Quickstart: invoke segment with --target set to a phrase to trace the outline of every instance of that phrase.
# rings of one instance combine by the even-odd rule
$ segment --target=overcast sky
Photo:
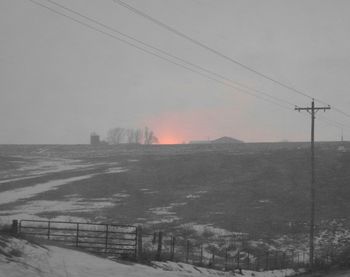
[[[209,79],[139,50],[104,34],[90,29],[26,0],[0,0],[0,143],[66,143],[71,144],[88,143],[90,132],[95,131],[103,138],[111,127],[129,127],[134,128],[148,126],[154,130],[161,143],[181,143],[185,141],[231,136],[246,141],[309,140],[310,128],[310,118],[306,113],[293,112],[293,105],[285,109]],[[167,0],[123,0],[127,3],[220,52],[271,77],[350,113],[350,1],[346,0]],[[135,38],[223,76],[297,105],[304,106],[310,105],[310,99],[290,91],[236,65],[164,29],[110,0],[55,0],[55,1]],[[323,118],[318,118],[316,124],[316,139],[321,140],[339,140],[340,128],[327,125]],[[350,126],[350,119],[333,110],[321,114],[325,117]],[[45,0],[34,0],[40,3],[78,19],[77,15],[70,14]],[[350,127],[344,129],[344,138],[349,139]],[[94,25],[103,31],[118,36],[110,30]]]

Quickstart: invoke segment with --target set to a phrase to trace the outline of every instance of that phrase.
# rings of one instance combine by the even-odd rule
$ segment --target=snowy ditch
[[[0,276],[14,277],[21,276],[32,277],[43,276],[60,277],[64,276],[87,277],[108,277],[112,276],[121,277],[178,277],[183,276],[192,277],[237,276],[232,272],[224,272],[190,265],[185,263],[165,262],[155,262],[150,266],[142,265],[137,263],[133,264],[120,263],[98,257],[74,250],[62,248],[56,246],[44,245],[43,247],[29,243],[27,241],[14,238],[0,238],[1,244],[4,245],[3,249],[3,253],[0,253]],[[294,275],[296,272],[290,268],[285,270],[279,270],[263,272],[244,271],[238,276],[247,277],[282,277]],[[21,253],[17,257],[13,253]]]

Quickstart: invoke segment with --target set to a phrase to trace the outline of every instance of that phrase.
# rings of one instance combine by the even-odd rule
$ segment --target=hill
[[[212,142],[210,143],[219,144],[225,144],[229,143],[227,144],[234,143],[242,143],[244,142],[237,139],[230,137],[225,136],[220,138],[210,141]]]

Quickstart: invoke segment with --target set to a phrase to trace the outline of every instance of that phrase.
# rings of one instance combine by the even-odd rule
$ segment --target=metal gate
[[[99,224],[75,222],[55,221],[33,220],[19,220],[18,233],[25,235],[58,242],[67,246],[77,247],[98,254],[103,254],[108,256],[128,258],[135,258],[137,253],[137,229],[135,226],[127,225],[103,224]]]

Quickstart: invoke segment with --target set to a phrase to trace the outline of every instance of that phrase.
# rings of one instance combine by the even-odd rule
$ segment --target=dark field
[[[81,145],[49,145],[27,146],[5,145],[0,146],[0,208],[2,219],[39,217],[44,218],[77,217],[93,221],[152,225],[155,228],[173,229],[183,224],[210,225],[231,231],[249,233],[255,237],[307,232],[307,225],[309,214],[310,153],[307,143],[264,143],[262,144],[209,145],[146,146],[136,145],[110,147],[102,146],[97,148]],[[338,146],[350,147],[349,143],[325,142],[317,144],[317,222],[319,226],[335,218],[341,220],[347,219],[350,211],[350,154]]]

